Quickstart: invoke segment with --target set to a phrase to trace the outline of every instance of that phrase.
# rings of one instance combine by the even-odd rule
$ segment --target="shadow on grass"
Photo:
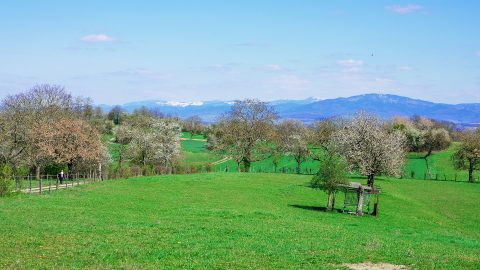
[[[343,212],[339,209],[334,209],[331,211],[327,211],[327,208],[323,206],[309,206],[293,204],[289,204],[290,207],[298,208],[300,209],[313,211],[326,212],[333,212],[335,211],[340,213]]]

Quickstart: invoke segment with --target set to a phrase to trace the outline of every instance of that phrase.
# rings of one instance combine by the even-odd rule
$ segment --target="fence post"
[[[49,194],[51,191],[51,183],[49,175],[47,173],[47,179],[49,187],[48,190]]]
[[[59,188],[59,178],[57,174],[56,181],[56,190],[60,189]]]
[[[39,181],[39,194],[42,194],[42,176],[40,176]]]
[[[30,173],[28,176],[29,184],[29,191],[31,194],[32,185],[32,181]]]
[[[455,172],[455,183],[457,180],[457,174]]]

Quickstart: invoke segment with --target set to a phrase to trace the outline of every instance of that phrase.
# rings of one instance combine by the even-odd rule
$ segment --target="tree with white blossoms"
[[[347,122],[344,127],[338,130],[333,137],[333,142],[338,151],[346,158],[351,168],[368,177],[368,186],[374,187],[374,179],[375,175],[388,175],[397,176],[401,174],[405,159],[406,151],[404,134],[398,131],[388,131],[380,120],[375,116],[360,112],[354,116],[352,120]]]
[[[301,121],[297,120],[286,120],[277,125],[277,130],[276,134],[277,142],[279,148],[282,153],[293,158],[297,164],[296,169],[297,174],[300,174],[301,170],[301,164],[308,159],[310,155],[310,151],[308,147],[307,129]]]
[[[180,157],[181,151],[180,141],[181,129],[177,121],[170,119],[160,119],[143,115],[139,115],[127,121],[116,131],[117,141],[126,146],[124,150],[125,155],[134,163],[144,166],[156,164],[167,168],[171,168],[175,161]]]

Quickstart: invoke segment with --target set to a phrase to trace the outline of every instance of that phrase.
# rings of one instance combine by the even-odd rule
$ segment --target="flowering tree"
[[[301,121],[295,120],[287,120],[280,123],[277,127],[276,138],[277,136],[277,143],[280,149],[285,155],[290,156],[294,159],[297,165],[296,168],[297,174],[300,174],[301,170],[301,165],[310,155],[310,151],[308,147],[307,129]]]
[[[116,133],[117,141],[127,147],[126,156],[134,162],[143,166],[158,164],[170,169],[175,160],[178,159],[181,153],[180,140],[181,130],[178,122],[170,119],[162,119],[141,115],[127,121],[123,126],[118,128]]]
[[[345,156],[350,165],[351,169],[355,170],[368,177],[368,185],[373,187],[375,175],[383,174],[388,175],[400,175],[404,164],[406,148],[405,145],[405,136],[401,132],[395,131],[388,132],[379,119],[374,116],[362,112],[359,113],[341,129],[336,132],[333,137],[333,143],[340,153]]]

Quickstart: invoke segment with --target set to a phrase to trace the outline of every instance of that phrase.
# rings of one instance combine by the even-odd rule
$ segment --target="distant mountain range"
[[[452,122],[466,127],[471,126],[480,126],[480,103],[456,104],[447,104],[424,101],[401,96],[385,94],[366,94],[344,98],[327,99],[323,100],[311,98],[300,100],[280,100],[268,102],[275,108],[281,118],[289,118],[298,119],[307,123],[320,119],[337,116],[350,116],[356,112],[362,110],[375,114],[383,118],[389,118],[395,116],[403,116],[407,117],[419,115],[438,120],[442,120]],[[123,104],[121,107],[126,111],[131,112],[135,109],[144,106],[148,108],[155,108],[167,114],[184,118],[195,115],[200,116],[205,122],[213,122],[223,113],[228,111],[233,101],[176,102],[169,101],[149,100]],[[100,105],[106,112],[114,106],[108,105]]]

